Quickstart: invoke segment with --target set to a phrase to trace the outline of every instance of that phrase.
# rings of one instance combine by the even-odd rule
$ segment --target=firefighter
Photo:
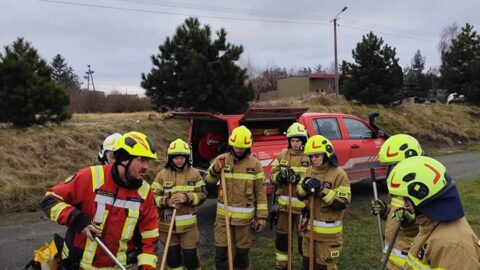
[[[424,153],[420,145],[416,139],[411,136],[404,134],[398,134],[388,138],[382,146],[378,154],[380,163],[387,164],[391,166],[407,158],[423,155]],[[386,266],[390,270],[401,270],[404,266],[410,246],[418,232],[418,223],[413,223],[413,224],[400,230],[394,244],[393,248]],[[373,215],[380,215],[382,219],[386,220],[384,252],[386,252],[393,236],[397,222],[396,221],[393,214],[397,208],[404,207],[403,199],[398,197],[393,196],[389,205],[380,200],[373,200],[371,203],[371,211]]]
[[[314,217],[309,216],[308,211],[302,214],[301,230],[304,232],[303,247],[303,269],[309,269],[309,240],[312,236],[314,241],[313,251],[315,262],[314,270],[328,270],[337,269],[337,264],[343,244],[342,235],[342,224],[345,210],[350,204],[351,193],[349,181],[348,177],[344,170],[338,167],[338,162],[331,142],[326,138],[320,135],[316,135],[309,138],[305,146],[304,154],[310,158],[310,166],[307,170],[303,178],[297,185],[297,195],[299,199],[304,200],[308,199],[313,200],[314,206]],[[314,218],[313,234],[309,224],[309,218]]]
[[[418,156],[403,160],[393,169],[387,180],[388,192],[403,199],[405,206],[396,210],[395,215],[402,226],[408,226],[413,222],[417,221],[419,225],[419,233],[410,247],[404,269],[450,269],[467,270],[480,269],[480,242],[465,217],[459,194],[453,181],[446,173],[446,169],[440,162],[428,157]]]
[[[288,213],[289,189],[288,185],[292,185],[292,194],[295,195],[296,185],[311,164],[308,156],[304,155],[303,150],[308,138],[307,132],[304,126],[298,123],[293,123],[287,130],[286,136],[288,141],[288,149],[283,149],[278,157],[273,161],[270,179],[276,187],[276,191],[278,207],[274,207],[274,211],[273,216],[276,216],[277,222],[277,230],[275,246],[276,246],[276,265],[275,269],[286,269],[288,260]],[[296,196],[292,196],[291,200],[292,220],[292,228],[298,228],[300,218],[301,210],[305,207],[305,203],[297,198]],[[298,236],[298,246],[299,254],[301,254],[302,238],[300,234]]]
[[[171,269],[200,269],[200,264],[197,252],[197,246],[199,239],[199,232],[197,228],[197,207],[202,204],[206,198],[204,191],[204,183],[199,171],[192,167],[189,160],[191,152],[189,145],[180,138],[170,143],[167,153],[167,162],[164,169],[159,172],[152,184],[152,188],[155,194],[155,200],[159,209],[159,219],[160,241],[165,245],[167,238],[173,209],[177,207],[177,212],[167,255],[167,266]]]
[[[121,134],[117,133],[113,133],[105,138],[105,139],[100,147],[100,150],[97,157],[99,162],[104,165],[109,164],[113,164],[115,161],[113,153],[117,141],[121,136]]]
[[[131,264],[134,259],[140,269],[155,270],[157,259],[155,252],[159,234],[158,232],[157,213],[154,201],[154,195],[144,178],[149,167],[149,161],[157,158],[155,147],[148,137],[138,132],[130,132],[121,136],[118,140],[114,150],[115,164],[88,167],[80,170],[64,182],[49,189],[41,203],[42,208],[50,219],[60,224],[68,227],[62,252],[62,269],[86,269],[113,268],[115,264],[100,247],[94,239],[95,235],[99,236],[107,247],[123,265]],[[141,245],[140,253],[134,257],[130,256],[133,251],[133,241],[138,238]]]
[[[267,209],[266,190],[264,184],[264,174],[263,169],[259,161],[251,155],[252,139],[252,133],[244,126],[239,126],[233,130],[229,138],[229,152],[220,155],[214,160],[209,168],[205,177],[206,182],[210,184],[216,184],[220,179],[223,169],[223,174],[225,178],[228,203],[228,209],[231,219],[230,223],[231,227],[232,244],[235,251],[234,258],[234,269],[249,269],[249,251],[255,232],[263,230],[265,226],[267,214]],[[215,260],[216,262],[216,269],[223,270],[228,269],[228,257],[226,233],[226,226],[224,213],[223,188],[219,190],[214,233],[216,252]]]

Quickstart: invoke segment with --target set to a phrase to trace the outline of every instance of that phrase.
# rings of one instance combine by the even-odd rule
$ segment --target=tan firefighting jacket
[[[167,207],[167,201],[174,193],[185,193],[188,199],[187,203],[177,210],[175,221],[174,232],[177,233],[181,233],[196,229],[197,220],[196,217],[197,207],[206,199],[206,195],[203,191],[204,182],[198,170],[188,165],[183,170],[178,171],[167,168],[160,171],[152,184],[152,188],[155,194],[155,201],[159,209],[159,230],[161,231],[168,232],[173,208]]]
[[[283,149],[278,157],[274,160],[272,164],[270,178],[272,182],[277,188],[276,192],[278,205],[279,205],[279,210],[286,212],[288,204],[288,185],[278,183],[276,179],[279,171],[284,168],[291,168],[301,179],[310,165],[310,161],[308,156],[304,155],[302,151],[295,151],[291,149]],[[292,185],[292,213],[297,214],[301,213],[301,209],[305,207],[305,203],[296,197],[296,185]]]
[[[264,174],[263,169],[260,163],[255,157],[248,155],[243,159],[239,161],[234,161],[234,156],[230,153],[226,153],[218,156],[213,162],[205,176],[205,181],[210,184],[217,184],[220,180],[220,175],[215,174],[213,169],[214,165],[218,159],[225,159],[224,174],[225,178],[228,202],[228,209],[231,220],[230,224],[233,226],[239,226],[250,225],[253,218],[267,218],[267,208],[266,189],[264,185]],[[217,207],[217,222],[224,222],[225,216],[223,197],[223,192],[220,182]]]
[[[402,270],[405,264],[407,257],[408,252],[413,241],[418,233],[419,224],[416,222],[410,226],[401,229],[398,234],[396,239],[387,264],[387,269],[392,270]],[[404,202],[402,198],[396,197],[392,197],[391,203],[388,207],[385,213],[382,218],[386,219],[386,225],[384,238],[385,242],[384,249],[384,253],[386,253],[393,236],[396,227],[398,223],[395,218],[394,215],[395,210],[399,208],[404,207]]]
[[[419,233],[412,244],[407,259],[405,269],[409,270],[412,269],[416,270],[421,269],[436,269],[441,270],[445,269],[452,270],[480,270],[480,243],[478,238],[473,231],[465,217],[449,222],[442,222],[434,221],[425,216],[419,216],[417,219],[420,226]]]
[[[334,200],[344,201],[347,206],[350,204],[351,196],[350,183],[347,175],[344,170],[339,167],[334,167],[328,164],[329,163],[316,167],[312,166],[308,168],[305,174],[305,177],[313,177],[321,181],[325,186],[322,192],[324,195],[322,199],[319,195],[314,197],[314,237],[315,241],[337,241],[341,239],[342,234],[344,213],[345,209],[341,210],[336,210],[330,207]],[[297,186],[298,194],[303,197],[306,194],[304,189],[301,186],[302,180]],[[311,229],[308,223],[306,236],[310,236]]]

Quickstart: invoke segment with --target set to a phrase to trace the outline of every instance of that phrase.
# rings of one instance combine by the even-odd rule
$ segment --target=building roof
[[[321,73],[311,73],[313,74],[309,74],[308,77],[311,78],[329,79],[335,79],[335,74]]]

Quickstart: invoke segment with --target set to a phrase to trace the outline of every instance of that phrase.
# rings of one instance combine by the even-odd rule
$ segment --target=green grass
[[[382,255],[380,251],[376,219],[370,215],[369,202],[362,202],[351,206],[346,213],[344,221],[344,246],[338,266],[340,270],[366,270],[377,269],[380,265]],[[457,184],[462,200],[466,216],[475,233],[479,236],[480,230],[480,190],[478,187],[480,184],[480,177],[464,180]],[[255,240],[250,255],[251,270],[261,269],[272,269],[274,264],[274,253],[275,239],[262,237]],[[208,256],[204,260],[204,265],[203,269],[214,269],[214,260],[213,256]],[[293,269],[299,269],[300,263],[300,259],[297,254]]]

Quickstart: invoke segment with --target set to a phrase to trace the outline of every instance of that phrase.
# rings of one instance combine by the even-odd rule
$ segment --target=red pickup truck
[[[264,169],[266,178],[269,178],[271,164],[283,148],[287,148],[287,141],[285,135],[287,128],[296,121],[306,126],[309,135],[320,134],[331,140],[337,156],[339,164],[347,173],[352,183],[370,178],[370,168],[375,168],[378,180],[386,177],[386,167],[378,163],[378,151],[388,135],[374,124],[374,119],[378,114],[371,114],[368,122],[356,116],[347,114],[307,112],[308,108],[251,108],[242,115],[229,115],[213,114],[205,112],[177,112],[173,115],[190,118],[190,124],[189,141],[192,148],[193,166],[202,171],[206,170],[214,157],[226,150],[228,136],[232,129],[240,125],[244,125],[252,131],[253,137],[252,154],[258,158]]]

